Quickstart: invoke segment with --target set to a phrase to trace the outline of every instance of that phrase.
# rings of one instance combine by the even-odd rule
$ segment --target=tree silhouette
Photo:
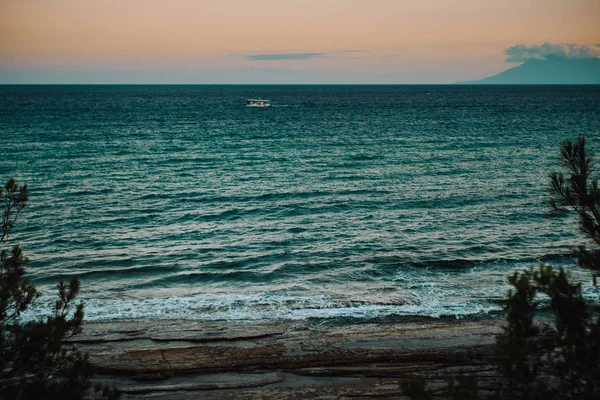
[[[67,283],[62,281],[58,283],[58,298],[55,302],[52,315],[29,322],[23,322],[21,316],[40,295],[34,285],[30,284],[24,275],[28,260],[23,254],[19,246],[15,244],[10,251],[4,250],[0,251],[0,399],[80,399],[90,392],[91,384],[91,367],[87,355],[68,343],[69,339],[81,332],[84,315],[83,303],[73,304],[80,290],[80,282],[76,277]],[[29,204],[27,185],[19,186],[13,179],[9,179],[6,185],[0,191],[0,200],[4,199],[4,209],[0,239],[0,243],[6,243],[20,213]],[[114,399],[119,396],[118,391],[97,385],[94,392],[107,399]]]
[[[502,334],[497,337],[497,346],[500,368],[510,384],[506,392],[508,398],[537,399],[596,399],[600,394],[600,317],[593,321],[593,314],[583,298],[580,283],[570,283],[566,272],[560,267],[557,272],[549,266],[540,265],[539,269],[516,273],[508,280],[512,286],[505,309],[507,313],[507,323]],[[550,172],[550,206],[557,213],[577,212],[579,228],[596,246],[600,246],[600,192],[597,179],[593,179],[594,165],[593,154],[586,146],[585,138],[581,137],[574,141],[566,140],[560,150],[561,164],[565,172]],[[593,270],[594,285],[600,266],[599,251],[587,251],[583,245],[573,251],[580,266]],[[534,322],[539,302],[542,297],[547,297],[552,313],[552,325],[543,330]]]
[[[566,173],[560,172],[553,172],[549,174],[551,186],[550,190],[550,205],[555,212],[564,213],[575,210],[579,219],[579,228],[595,245],[600,246],[600,190],[597,179],[593,179],[592,175],[595,169],[593,152],[586,147],[585,138],[579,137],[576,141],[566,140],[563,144],[560,151],[561,159],[561,164]],[[573,252],[581,266],[593,270],[594,285],[600,271],[600,253],[596,251],[588,251],[584,246],[580,246]]]

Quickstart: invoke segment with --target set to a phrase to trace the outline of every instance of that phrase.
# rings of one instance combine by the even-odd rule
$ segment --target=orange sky
[[[293,81],[296,73],[305,80],[324,82],[337,76],[353,82],[388,80],[392,83],[444,82],[481,77],[496,73],[515,64],[504,63],[504,49],[515,44],[569,43],[600,44],[600,0],[509,0],[497,1],[475,0],[373,0],[369,1],[339,0],[168,0],[0,0],[0,82],[49,79],[52,73],[74,70],[81,81],[89,71],[95,71],[94,79],[102,81],[124,81],[119,71],[138,72],[148,80],[155,76],[163,83],[185,76],[192,83],[210,83],[210,76],[216,82],[222,83],[261,79],[266,82],[287,79]],[[267,60],[249,59],[255,54],[317,53],[301,59]],[[274,80],[269,77],[271,73],[280,77]]]

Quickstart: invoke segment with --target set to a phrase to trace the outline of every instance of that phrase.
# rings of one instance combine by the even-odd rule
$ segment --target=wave
[[[0,101],[3,139],[1,173],[30,184],[30,205],[22,214],[12,240],[21,244],[30,259],[29,278],[54,291],[56,279],[80,275],[93,318],[164,315],[181,313],[191,318],[283,317],[405,314],[458,315],[498,309],[497,298],[504,296],[506,277],[510,272],[542,263],[573,265],[567,253],[581,240],[570,217],[550,218],[544,194],[548,172],[557,168],[557,150],[567,131],[597,139],[599,93],[596,89],[435,87],[436,96],[423,96],[423,88],[403,86],[261,86],[261,93],[273,100],[274,112],[251,113],[239,102],[257,88],[238,86],[193,88],[189,87],[11,87]],[[196,314],[176,307],[194,307],[194,301],[204,308]]]
[[[370,319],[392,316],[427,316],[436,318],[450,316],[457,318],[494,313],[501,310],[501,306],[491,302],[472,303],[468,304],[457,302],[443,304],[439,301],[425,303],[413,302],[398,303],[390,302],[382,302],[374,303],[356,300],[338,301],[326,297],[292,296],[265,294],[256,293],[248,295],[225,294],[221,295],[196,295],[185,297],[153,298],[131,300],[85,299],[86,321],[97,321],[143,319],[177,319],[243,321],[254,320],[290,320],[351,318]],[[26,319],[48,312],[50,309],[37,305],[22,316]]]
[[[378,256],[367,259],[366,262],[383,267],[402,268],[435,269],[433,270],[453,269],[457,270],[478,267],[505,265],[551,263],[567,263],[571,264],[573,260],[572,257],[564,252],[559,252],[542,255],[541,257],[526,257],[513,258],[509,257],[487,258],[457,259],[445,259],[417,260],[409,261],[399,256]]]
[[[508,271],[498,274],[486,275],[484,270],[474,269],[461,277],[446,274],[426,276],[408,273],[397,276],[396,286],[406,288],[402,290],[390,285],[371,290],[368,285],[361,284],[362,295],[341,286],[338,291],[315,291],[311,294],[306,293],[307,287],[290,287],[277,291],[261,291],[256,288],[238,291],[214,290],[206,292],[198,289],[196,293],[185,296],[170,296],[168,290],[155,286],[145,291],[148,295],[143,298],[116,298],[112,295],[102,298],[83,298],[86,305],[86,320],[95,321],[134,319],[177,319],[238,321],[257,320],[289,320],[357,318],[363,320],[403,316],[449,317],[458,318],[497,315],[501,313],[509,287],[506,277]],[[576,268],[568,271],[577,279],[581,279],[584,298],[593,302],[600,301],[600,290],[592,285],[589,275]],[[51,305],[38,302],[23,318],[29,318],[49,312]],[[494,285],[481,285],[482,280],[491,280]],[[542,300],[542,307],[549,306]]]

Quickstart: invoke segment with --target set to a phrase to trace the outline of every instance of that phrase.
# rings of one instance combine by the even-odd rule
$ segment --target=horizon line
[[[506,84],[498,83],[494,84],[484,83],[464,83],[460,82],[450,83],[95,83],[91,82],[75,83],[4,83],[0,82],[0,86],[423,86],[427,85],[438,86],[600,86],[600,83],[543,83],[539,84],[535,83],[516,83]]]

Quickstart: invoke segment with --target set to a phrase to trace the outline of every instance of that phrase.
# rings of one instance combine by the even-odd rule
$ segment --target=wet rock
[[[465,373],[478,375],[487,392],[493,393],[503,383],[495,371],[494,338],[501,328],[500,322],[495,320],[475,321],[430,321],[423,321],[347,324],[339,323],[319,324],[312,322],[279,322],[224,324],[190,321],[141,321],[87,325],[78,344],[89,352],[98,379],[117,384],[128,398],[151,395],[155,398],[173,399],[186,398],[210,399],[315,398],[400,398],[399,381],[416,373],[427,375],[434,386],[442,387],[449,376]]]

